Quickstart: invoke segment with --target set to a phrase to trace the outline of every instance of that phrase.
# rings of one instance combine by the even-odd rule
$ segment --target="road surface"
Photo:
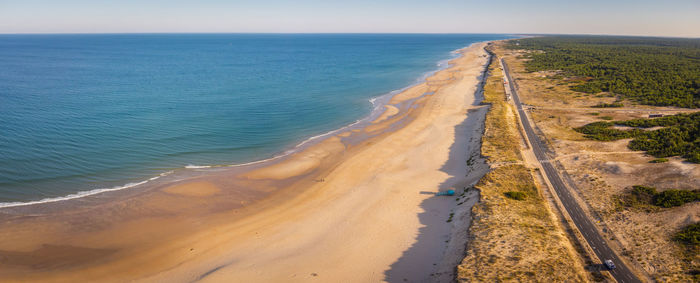
[[[505,62],[500,58],[507,80],[507,86],[509,86],[512,97],[518,110],[521,122],[536,157],[541,164],[544,170],[545,176],[551,183],[557,195],[576,226],[602,263],[606,259],[611,259],[617,267],[609,272],[619,282],[624,283],[641,282],[620,259],[611,249],[595,227],[592,221],[588,218],[563,182],[559,173],[550,162],[544,151],[544,146],[542,142],[535,133],[525,113]]]
[[[553,107],[531,106],[525,105],[525,108],[532,108],[538,110],[554,110],[577,111],[584,111],[607,112],[646,112],[650,114],[664,112],[671,112],[671,114],[664,114],[667,115],[671,115],[677,113],[691,113],[697,111],[696,109],[656,109],[634,108],[606,108],[584,107]]]

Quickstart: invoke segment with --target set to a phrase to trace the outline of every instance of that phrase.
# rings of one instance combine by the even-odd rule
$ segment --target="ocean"
[[[455,54],[451,51],[482,41],[510,38],[506,35],[476,34],[68,34],[48,35],[0,35],[0,207],[64,197],[97,190],[127,188],[178,170],[194,170],[199,167],[237,164],[270,158],[279,155],[310,138],[351,124],[369,115],[376,106],[371,101],[418,82],[431,72],[443,67]]]

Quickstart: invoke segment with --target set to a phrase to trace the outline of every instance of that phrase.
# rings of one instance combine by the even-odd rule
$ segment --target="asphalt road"
[[[616,269],[610,270],[611,275],[619,282],[641,282],[620,259],[611,249],[595,227],[593,223],[585,214],[563,182],[559,173],[550,162],[544,151],[545,146],[535,133],[525,113],[505,62],[501,59],[509,86],[525,132],[530,142],[535,155],[541,164],[546,176],[549,180],[562,203],[576,226],[595,253],[602,262],[610,258],[616,266]]]

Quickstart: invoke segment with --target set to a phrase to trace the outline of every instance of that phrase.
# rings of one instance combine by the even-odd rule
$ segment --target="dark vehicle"
[[[610,270],[612,270],[616,268],[615,264],[611,261],[613,260],[608,259],[604,261],[605,266]]]

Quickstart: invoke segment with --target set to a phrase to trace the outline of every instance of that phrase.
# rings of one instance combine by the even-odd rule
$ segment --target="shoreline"
[[[479,179],[487,168],[467,166],[467,157],[478,151],[485,112],[476,96],[486,60],[484,41],[460,50],[460,57],[451,60],[452,64],[387,100],[398,111],[360,128],[338,133],[270,164],[255,164],[249,168],[219,168],[174,182],[159,181],[147,190],[125,190],[41,206],[41,210],[18,207],[0,209],[0,234],[5,240],[0,245],[0,279],[33,281],[130,280],[159,280],[168,281],[205,280],[222,281],[231,279],[303,281],[319,276],[325,278],[399,281],[403,275],[422,280],[435,271],[445,272],[450,260],[443,260],[448,246],[454,247],[450,234],[455,231],[466,233],[467,206],[461,207],[458,217],[461,221],[446,222],[448,215],[458,205],[454,198],[433,197],[433,192],[465,187]]]
[[[125,183],[123,185],[80,191],[62,196],[52,197],[36,200],[9,202],[0,202],[0,209],[17,207],[41,205],[44,204],[72,200],[104,193],[130,189],[136,189],[141,186],[176,173],[186,174],[185,170],[195,170],[250,166],[272,162],[303,150],[308,147],[320,142],[329,137],[369,125],[383,114],[385,107],[390,106],[389,102],[396,95],[424,82],[431,76],[438,72],[446,69],[450,67],[450,61],[459,57],[459,51],[469,47],[469,45],[449,52],[451,58],[436,61],[437,69],[426,72],[409,85],[375,97],[369,98],[368,101],[371,105],[371,109],[369,113],[354,122],[338,128],[316,135],[311,136],[293,145],[288,146],[276,152],[271,154],[269,158],[242,163],[226,164],[203,165],[189,164],[183,167],[175,168],[161,173],[157,175],[141,181]],[[482,42],[476,42],[472,44],[477,44]]]

